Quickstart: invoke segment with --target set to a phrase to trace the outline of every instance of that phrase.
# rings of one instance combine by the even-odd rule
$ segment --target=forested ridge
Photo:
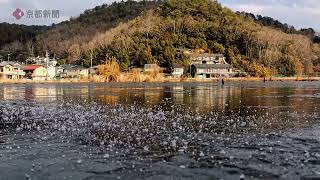
[[[236,12],[237,14],[246,18],[250,18],[256,22],[264,26],[268,26],[274,28],[275,28],[289,34],[301,34],[306,36],[310,38],[313,42],[318,43],[320,43],[320,38],[318,33],[312,28],[303,28],[299,30],[298,30],[293,26],[286,24],[288,23],[283,23],[279,21],[267,16],[255,15],[251,13],[243,12]]]
[[[105,4],[85,11],[77,17],[73,17],[66,21],[50,26],[31,26],[19,25],[4,23],[0,23],[0,49],[1,47],[0,55],[5,56],[6,52],[12,52],[11,55],[12,59],[16,59],[20,60],[25,59],[30,56],[32,50],[36,56],[38,55],[43,56],[46,50],[56,54],[58,58],[67,59],[69,49],[73,44],[87,42],[91,40],[93,36],[99,33],[104,32],[109,29],[116,26],[122,22],[126,22],[139,16],[142,12],[156,7],[161,1],[142,1],[138,2],[131,0],[126,1],[116,2],[109,5]]]
[[[37,36],[35,35],[37,35],[43,32],[49,28],[50,27],[44,26],[30,26],[13,24],[5,23],[0,23],[0,48],[1,48],[6,44],[16,41],[20,42],[25,43],[30,40],[31,40]]]
[[[40,49],[48,49],[56,54],[59,58],[69,62],[77,62],[89,66],[91,57],[95,65],[103,63],[107,57],[112,57],[118,61],[122,70],[127,70],[131,67],[141,67],[146,63],[155,63],[168,69],[174,63],[180,63],[187,67],[188,59],[180,50],[185,49],[201,50],[211,53],[222,53],[227,57],[227,61],[235,67],[246,71],[253,76],[281,75],[288,76],[298,75],[303,73],[310,74],[319,70],[320,45],[315,43],[310,29],[296,30],[280,23],[263,23],[263,21],[272,22],[262,18],[249,18],[248,14],[236,13],[227,8],[221,6],[218,2],[207,0],[165,0],[163,1],[144,1],[138,2],[130,1],[115,3],[109,6],[104,5],[88,11],[76,18],[53,27],[45,33],[38,35],[34,45]],[[24,44],[20,44],[20,48],[25,48]],[[5,48],[10,49],[10,45]]]

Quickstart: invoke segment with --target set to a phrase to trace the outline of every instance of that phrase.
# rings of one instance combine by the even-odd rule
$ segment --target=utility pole
[[[46,56],[45,60],[46,58],[47,68],[49,64],[49,54],[47,49],[46,52]]]
[[[92,79],[93,76],[92,71],[93,71],[92,67],[93,61],[93,52],[91,52],[90,55],[90,72],[89,72]]]
[[[31,49],[32,57],[34,57],[34,48],[32,43]]]
[[[8,56],[7,60],[8,58],[8,63],[10,60],[10,56],[11,54],[9,52]]]
[[[91,66],[90,64],[91,68],[92,70],[93,59],[93,55],[94,54],[90,53],[90,60]]]
[[[46,58],[49,58],[49,54],[47,49],[46,52]]]

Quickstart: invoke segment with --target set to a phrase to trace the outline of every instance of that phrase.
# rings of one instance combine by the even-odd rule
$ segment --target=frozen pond
[[[74,180],[83,179],[87,180],[100,179],[191,179],[320,179],[320,82],[246,82],[221,85],[213,83],[117,84],[14,84],[0,85],[0,180],[18,180],[25,179],[40,180],[63,179]]]

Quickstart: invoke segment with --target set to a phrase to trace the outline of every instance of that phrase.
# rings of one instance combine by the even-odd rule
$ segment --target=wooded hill
[[[118,61],[122,70],[127,70],[131,67],[141,67],[146,63],[156,63],[163,67],[170,67],[172,63],[188,64],[188,58],[176,49],[201,49],[211,53],[222,53],[227,57],[227,61],[235,67],[245,70],[254,76],[282,75],[289,76],[305,73],[309,74],[319,70],[320,47],[307,36],[301,33],[286,32],[276,27],[266,26],[255,19],[236,13],[214,1],[206,0],[166,0],[162,2],[145,1],[137,2],[131,1],[116,3],[109,6],[100,7],[87,11],[79,17],[67,22],[57,25],[46,33],[37,36],[37,47],[54,51],[59,57],[72,62],[77,61],[88,66],[92,56],[95,64],[103,63],[107,57],[113,57]],[[112,8],[114,12],[109,12]]]
[[[282,31],[289,34],[299,34],[304,35],[310,38],[313,42],[318,43],[319,43],[320,38],[318,34],[316,33],[314,29],[310,28],[303,28],[299,30],[295,29],[294,26],[291,26],[285,23],[283,23],[270,17],[258,15],[255,15],[251,13],[243,12],[236,12],[237,14],[246,18],[250,18],[261,25],[271,27]]]
[[[35,56],[39,55],[44,56],[45,50],[49,50],[60,58],[67,59],[69,54],[68,51],[73,44],[76,44],[90,41],[97,33],[102,33],[109,29],[117,26],[121,22],[126,22],[135,18],[141,14],[144,11],[155,8],[160,3],[157,1],[142,1],[138,2],[131,0],[127,1],[122,1],[118,3],[113,3],[109,5],[105,4],[85,11],[77,17],[73,17],[69,20],[50,26],[29,26],[9,24],[6,23],[0,24],[0,47],[3,52],[15,52],[11,54],[12,59],[18,58],[20,60],[17,56],[22,53],[24,59],[31,55],[32,46]],[[2,53],[3,57],[6,53]]]
[[[45,31],[50,27],[44,26],[30,26],[13,24],[5,23],[0,23],[0,49],[5,45],[9,43],[11,43],[15,41],[23,43],[25,43],[31,40],[36,37],[36,35],[40,34],[40,33]]]

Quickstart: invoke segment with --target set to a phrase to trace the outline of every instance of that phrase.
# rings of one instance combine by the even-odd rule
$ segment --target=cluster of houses
[[[67,65],[57,66],[57,62],[55,59],[51,59],[47,56],[46,58],[36,58],[28,59],[27,62],[33,62],[33,64],[21,64],[16,62],[8,61],[4,61],[0,63],[0,79],[22,79],[43,80],[48,80],[64,78],[76,78],[80,79],[89,77],[89,69],[78,65]]]
[[[87,68],[77,65],[72,65],[68,64],[60,66],[57,66],[57,61],[54,59],[50,59],[48,54],[46,58],[36,58],[28,59],[27,62],[32,62],[27,65],[20,64],[16,62],[4,61],[0,63],[0,79],[21,79],[46,80],[66,78],[73,78],[81,79],[88,78],[91,74],[95,74],[97,70],[97,66],[91,68]],[[184,51],[185,55],[189,56],[189,67],[184,67],[179,64],[174,64],[172,65],[170,74],[168,76],[175,78],[181,78],[184,74],[188,74],[195,78],[202,78],[225,77],[230,77],[235,75],[235,71],[233,67],[225,61],[225,57],[221,54],[202,53],[190,51]],[[149,72],[154,71],[161,72],[162,70],[158,65],[154,64],[146,64],[144,67],[143,72]]]

